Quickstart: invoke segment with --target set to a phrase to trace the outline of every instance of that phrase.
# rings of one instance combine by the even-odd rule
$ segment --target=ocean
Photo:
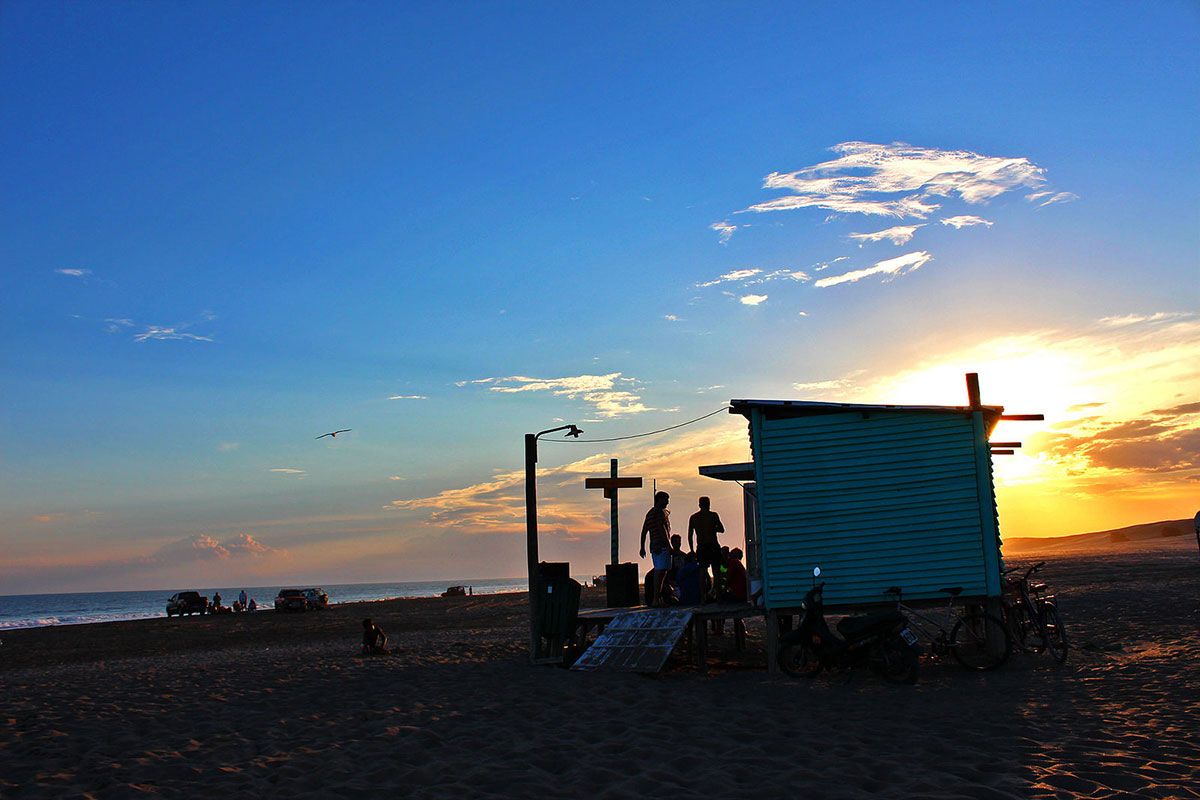
[[[166,601],[175,590],[155,590],[0,596],[0,631],[21,628],[92,623],[164,617]],[[526,578],[465,580],[449,583],[442,581],[346,584],[323,585],[331,604],[408,597],[426,597],[439,595],[450,585],[460,584],[471,587],[476,595],[527,590]],[[238,587],[198,588],[199,593],[210,598],[216,592],[221,593],[223,605],[230,605],[242,588],[258,602],[260,612],[273,609],[274,599],[281,586],[266,587]],[[577,575],[581,582],[588,579]],[[293,585],[299,589],[307,586]]]

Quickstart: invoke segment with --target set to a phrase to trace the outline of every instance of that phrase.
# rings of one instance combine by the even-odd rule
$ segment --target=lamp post
[[[536,612],[537,608],[538,580],[537,576],[538,562],[538,542],[536,485],[537,441],[541,436],[559,431],[568,431],[565,435],[578,438],[583,431],[572,423],[532,434],[525,434],[525,481],[526,503],[527,548],[529,579],[530,631],[530,660],[536,662],[539,640]]]

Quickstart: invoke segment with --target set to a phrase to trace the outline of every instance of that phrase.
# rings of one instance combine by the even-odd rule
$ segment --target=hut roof
[[[1002,416],[1005,407],[985,405],[974,408],[966,406],[910,405],[865,404],[794,400],[775,400],[731,399],[729,412],[749,417],[752,409],[759,409],[769,418],[799,417],[851,412],[880,413],[929,412],[956,414],[968,414],[976,410],[981,411],[990,429]]]

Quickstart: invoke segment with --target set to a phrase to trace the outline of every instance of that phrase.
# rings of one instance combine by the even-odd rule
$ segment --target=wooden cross
[[[618,460],[614,457],[610,462],[610,476],[606,478],[585,478],[585,489],[602,489],[604,497],[610,499],[611,535],[611,563],[615,565],[618,561],[618,489],[623,488],[642,488],[642,477],[618,477]]]

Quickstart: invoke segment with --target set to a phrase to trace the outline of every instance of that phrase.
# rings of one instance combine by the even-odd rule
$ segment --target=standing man
[[[669,502],[669,494],[663,490],[654,494],[654,506],[647,512],[641,532],[641,543],[640,556],[645,559],[647,538],[649,535],[650,549],[655,577],[655,596],[654,605],[662,605],[662,595],[663,585],[671,567],[670,526],[668,506]]]
[[[710,497],[699,497],[699,510],[690,517],[688,529],[689,549],[696,552],[701,570],[712,569],[713,587],[719,577],[719,570],[723,560],[721,548],[716,535],[725,531],[718,514],[710,510]]]

